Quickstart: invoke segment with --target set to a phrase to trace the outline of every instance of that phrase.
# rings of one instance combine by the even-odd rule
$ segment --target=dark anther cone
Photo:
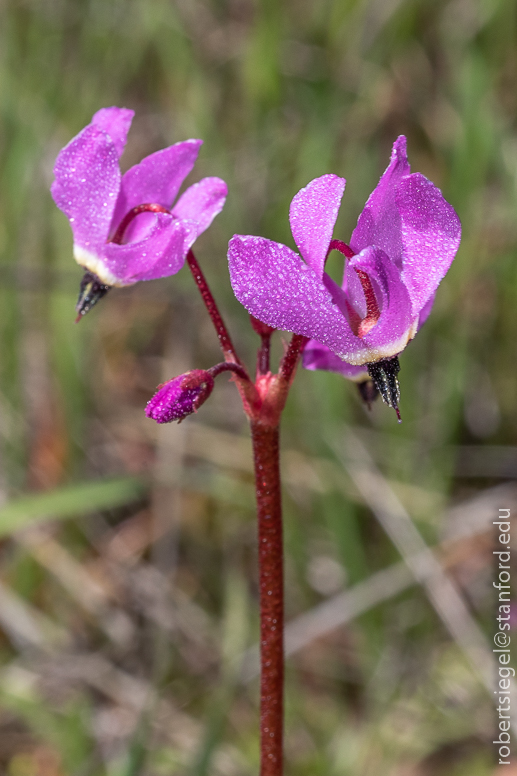
[[[400,370],[400,365],[397,357],[395,357],[368,364],[368,372],[373,382],[387,405],[395,409],[400,423],[401,418],[398,405],[400,398],[400,390],[397,375]]]
[[[111,286],[103,284],[95,274],[89,271],[86,271],[81,281],[79,297],[76,306],[77,316],[76,323],[110,290]]]
[[[363,402],[367,405],[370,410],[373,403],[377,398],[379,394],[379,391],[373,380],[365,380],[357,384],[360,395]]]

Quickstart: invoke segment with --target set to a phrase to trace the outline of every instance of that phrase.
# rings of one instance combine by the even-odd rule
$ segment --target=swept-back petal
[[[362,340],[370,352],[369,361],[373,362],[384,358],[388,358],[397,354],[404,349],[408,342],[415,334],[417,320],[412,313],[411,299],[397,269],[386,254],[380,249],[369,247],[353,258],[347,264],[347,274],[360,270],[364,271],[372,282],[377,298],[380,314],[378,321]]]
[[[430,314],[435,300],[436,293],[433,293],[419,313],[418,324],[417,330],[419,330],[426,321]]]
[[[275,328],[290,331],[307,336],[329,346],[339,356],[351,361],[349,357],[363,359],[354,363],[363,363],[368,360],[364,355],[366,348],[362,340],[354,336],[345,317],[333,303],[331,295],[314,270],[303,262],[298,255],[286,246],[259,237],[235,235],[230,242],[228,255],[232,287],[237,298],[255,318]]]
[[[172,211],[173,215],[181,219],[185,219],[195,222],[198,226],[198,235],[205,231],[210,225],[215,217],[223,209],[227,194],[227,184],[216,176],[203,179],[186,190],[179,199]]]
[[[303,367],[310,370],[324,370],[338,373],[351,380],[358,382],[370,379],[367,370],[363,365],[357,366],[349,364],[338,357],[326,346],[313,339],[306,344],[302,358]]]
[[[458,249],[461,237],[461,225],[455,210],[444,198],[440,190],[422,174],[415,173],[402,180],[398,187],[396,202],[400,213],[403,247],[402,277],[411,297],[414,313],[418,314],[435,291],[449,268]]]
[[[180,270],[184,263],[188,248],[186,243],[191,228],[196,228],[183,221],[179,221],[168,214],[159,213],[155,217],[157,222],[146,239],[139,242],[120,245],[113,243],[108,243],[104,249],[103,263],[107,269],[118,281],[116,285],[130,285],[141,280],[149,280],[174,274]]]
[[[202,140],[187,140],[161,150],[146,157],[138,164],[129,169],[123,176],[120,193],[113,218],[112,229],[116,227],[124,215],[135,206],[146,203],[154,203],[170,208],[185,178],[191,171],[195,163]]]
[[[58,207],[68,216],[74,235],[74,242],[89,251],[96,253],[108,238],[109,228],[120,186],[121,179],[116,148],[110,137],[100,127],[90,124],[79,133],[58,155],[54,169],[55,180],[51,188],[51,193]]]
[[[122,154],[126,143],[127,137],[134,115],[134,111],[129,109],[113,107],[103,108],[96,112],[92,118],[92,123],[107,133],[114,143],[119,159]]]
[[[401,180],[410,173],[410,166],[407,159],[406,140],[405,136],[399,136],[393,146],[390,163],[368,200],[358,220],[357,225],[352,234],[350,244],[353,250],[358,253],[366,247],[374,245],[380,248],[401,268],[402,252],[401,219],[395,199],[397,187]]]
[[[328,174],[315,179],[297,193],[291,203],[289,216],[292,234],[302,256],[305,260],[320,277],[323,272],[327,253],[334,229],[346,183],[345,179],[332,174]]]

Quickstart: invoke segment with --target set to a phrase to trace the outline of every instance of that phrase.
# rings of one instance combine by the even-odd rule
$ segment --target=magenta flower
[[[187,416],[195,412],[209,398],[214,386],[214,379],[208,371],[195,369],[190,371],[171,380],[160,386],[155,394],[146,406],[146,415],[160,424],[183,420]]]
[[[454,209],[444,199],[439,189],[420,173],[411,174],[406,152],[406,139],[401,135],[394,144],[390,164],[366,204],[348,246],[332,237],[346,181],[335,175],[325,175],[312,181],[293,198],[290,210],[291,231],[302,258],[288,247],[260,237],[235,235],[229,244],[229,262],[232,285],[238,299],[254,317],[273,327],[309,337],[346,363],[344,371],[364,365],[388,403],[397,406],[398,393],[396,356],[405,348],[429,313],[437,287],[449,268],[459,246],[461,227]],[[347,256],[341,288],[324,271],[326,257],[334,247]],[[337,372],[336,361],[323,350],[315,354],[312,344],[305,364],[312,368],[330,368]]]
[[[185,191],[173,207],[173,203],[184,180],[194,166],[202,140],[190,140],[181,142],[150,155],[121,175],[119,164],[134,113],[130,110],[112,107],[99,110],[88,125],[60,152],[54,168],[55,178],[51,191],[57,206],[68,216],[74,235],[74,256],[78,264],[87,270],[82,289],[83,309],[78,311],[84,313],[112,286],[127,286],[142,280],[149,280],[175,274],[183,265],[188,251],[196,239],[210,224],[223,207],[227,192],[226,184],[218,178],[205,178]]]

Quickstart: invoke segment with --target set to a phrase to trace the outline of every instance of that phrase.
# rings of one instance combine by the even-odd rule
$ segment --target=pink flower
[[[230,242],[228,255],[232,285],[236,296],[252,315],[268,325],[309,337],[316,342],[309,344],[305,363],[310,368],[329,368],[356,379],[358,375],[352,367],[365,367],[381,392],[386,401],[396,407],[398,388],[396,377],[398,363],[389,364],[406,346],[430,312],[437,287],[449,268],[459,246],[461,231],[459,219],[452,206],[445,201],[439,189],[420,173],[411,174],[406,152],[406,139],[401,135],[394,144],[390,164],[366,204],[348,245],[331,239],[346,181],[335,175],[325,175],[312,181],[294,197],[290,210],[291,231],[302,257],[288,247],[260,237],[235,235]],[[338,286],[324,271],[327,255],[334,247],[346,255],[342,287]],[[340,370],[334,355],[344,363]],[[377,368],[370,366],[382,361]]]
[[[56,204],[68,217],[74,234],[74,256],[78,264],[87,270],[86,284],[96,284],[106,290],[112,286],[127,286],[142,280],[149,280],[175,274],[182,267],[189,249],[223,207],[227,192],[226,184],[218,178],[205,178],[185,191],[173,207],[173,203],[184,180],[194,166],[202,141],[190,139],[149,155],[121,176],[119,162],[134,113],[130,110],[113,107],[99,110],[88,125],[59,153],[54,170],[55,180],[51,189]]]

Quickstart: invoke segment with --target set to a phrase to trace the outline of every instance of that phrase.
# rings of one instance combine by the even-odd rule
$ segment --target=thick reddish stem
[[[200,292],[206,308],[214,325],[226,361],[240,363],[229,334],[203,273],[192,250],[188,250],[187,261],[193,277]]]
[[[254,456],[258,526],[258,545],[260,600],[260,652],[261,674],[260,716],[261,758],[260,776],[283,776],[283,703],[284,657],[283,635],[284,625],[283,553],[281,499],[279,459],[279,427],[264,425],[258,422],[251,422],[251,428]]]

